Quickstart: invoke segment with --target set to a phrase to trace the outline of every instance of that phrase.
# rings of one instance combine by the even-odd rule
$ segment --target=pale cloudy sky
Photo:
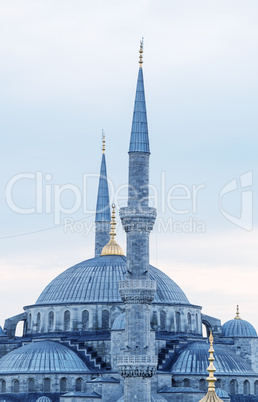
[[[65,269],[93,255],[94,241],[92,226],[97,187],[96,174],[99,170],[101,154],[101,129],[106,131],[108,173],[111,181],[112,199],[122,206],[127,181],[128,147],[137,75],[139,39],[144,35],[144,72],[151,150],[151,180],[158,210],[158,220],[151,238],[151,261],[175,280],[185,292],[192,303],[202,305],[204,313],[218,317],[224,322],[234,317],[236,303],[240,304],[242,317],[250,321],[258,328],[258,273],[257,186],[258,164],[257,160],[258,42],[258,3],[254,0],[139,1],[35,0],[0,0],[0,125],[2,144],[0,148],[2,167],[0,174],[1,238],[1,256],[0,326],[8,317],[22,312],[22,306],[33,304],[47,283]],[[67,184],[83,196],[87,212],[79,205],[76,212],[61,215],[59,227],[54,212],[58,201],[57,188]],[[20,208],[33,208],[41,190],[43,195],[42,212],[38,203],[38,213],[24,214],[13,211],[6,190],[11,179],[20,174],[34,175],[38,172],[38,194],[33,179],[18,180],[13,187],[11,199]],[[63,206],[67,208],[74,206],[75,198],[70,189],[62,195]],[[65,226],[65,217],[84,222],[69,228]],[[231,191],[224,194],[219,210],[220,191],[231,181]],[[125,250],[125,235],[119,227],[118,240]],[[172,195],[188,196],[187,200],[170,200]],[[87,187],[83,186],[83,175],[87,175]]]

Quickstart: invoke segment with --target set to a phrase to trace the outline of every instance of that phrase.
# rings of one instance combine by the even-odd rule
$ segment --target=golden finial
[[[123,252],[122,248],[118,245],[115,239],[116,234],[115,227],[116,229],[115,212],[115,205],[113,202],[112,207],[112,212],[110,225],[111,225],[110,237],[110,241],[108,243],[102,250],[101,256],[102,255],[124,255]]]
[[[105,134],[103,128],[102,131],[102,150],[104,155],[105,153],[105,141],[106,143],[105,138]]]
[[[209,376],[206,380],[208,381],[208,391],[205,397],[201,399],[201,401],[199,402],[223,402],[217,395],[215,391],[215,382],[218,380],[214,377],[214,373],[216,370],[213,363],[215,359],[213,355],[214,355],[213,343],[214,341],[212,331],[210,331],[209,342],[210,342],[209,357],[208,359],[210,363],[208,368],[207,371],[209,372]]]
[[[140,41],[140,47],[139,54],[140,52],[139,61],[140,67],[142,67],[143,61],[143,39],[144,39],[143,37]]]
[[[239,305],[237,305],[237,308],[236,315],[235,319],[241,319],[239,311]]]

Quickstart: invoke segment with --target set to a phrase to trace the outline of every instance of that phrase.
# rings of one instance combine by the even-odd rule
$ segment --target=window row
[[[193,328],[193,324],[194,324],[191,313],[187,312],[186,328],[183,328],[183,320],[180,312],[176,312],[175,315],[175,332],[182,332],[186,330],[186,331],[191,332],[199,332],[198,317],[197,313],[195,316],[195,328]],[[160,331],[166,331],[167,329],[167,317],[168,315],[166,311],[162,310],[159,312],[160,324],[160,328],[159,326]],[[157,325],[157,311],[153,311],[152,325]]]
[[[66,310],[63,315],[63,327],[64,331],[72,330],[72,326],[71,313],[69,310]],[[81,324],[82,322],[81,330],[89,330],[89,310],[83,310],[81,316]],[[55,314],[52,310],[48,313],[47,324],[47,331],[50,332],[54,331],[55,327]],[[108,310],[102,310],[102,329],[109,329],[110,325],[110,314]],[[36,331],[39,332],[41,328],[41,323],[42,319],[40,311],[38,312],[36,318]],[[28,317],[27,329],[29,332],[32,328],[32,316],[30,313]]]
[[[230,381],[229,393],[232,395],[237,395],[238,393],[238,384],[237,380],[234,379]],[[173,378],[172,381],[172,387],[180,386],[187,387],[191,387],[191,383],[190,379],[186,378],[182,381],[182,384],[178,384]],[[243,394],[246,395],[250,395],[250,382],[246,379],[243,383]],[[208,390],[207,389],[207,382],[205,379],[201,379],[200,381],[199,379],[199,390],[204,391]],[[257,379],[254,383],[254,394],[258,396],[258,381]],[[222,388],[222,382],[219,378],[216,383],[216,387],[218,388]]]
[[[51,378],[45,378],[43,381],[43,392],[56,392],[56,389],[52,390]],[[60,392],[67,392],[68,390],[68,382],[67,378],[63,377],[60,379],[59,386]],[[27,392],[31,393],[36,391],[35,380],[31,378],[27,380]],[[12,381],[12,388],[11,392],[15,393],[19,393],[20,391],[20,381],[16,379]],[[81,378],[77,378],[75,384],[75,390],[79,392],[83,391],[83,379]],[[6,381],[2,379],[0,381],[0,393],[6,393]]]

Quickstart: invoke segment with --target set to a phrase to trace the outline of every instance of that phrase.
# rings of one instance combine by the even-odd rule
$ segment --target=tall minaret
[[[150,154],[144,89],[142,65],[143,61],[143,41],[140,43],[140,64],[137,85],[133,118],[129,152],[129,179],[128,206],[120,209],[120,217],[127,236],[127,265],[126,280],[119,282],[119,291],[125,306],[125,344],[121,355],[116,359],[120,373],[124,378],[124,402],[151,402],[151,377],[155,374],[157,365],[157,358],[155,354],[155,332],[150,330],[150,306],[156,291],[156,282],[149,279],[149,235],[153,227],[156,216],[156,209],[148,206],[149,186],[149,158]]]
[[[95,257],[100,256],[103,248],[110,240],[110,225],[111,217],[110,212],[109,195],[107,178],[107,174],[105,154],[105,135],[102,129],[102,159],[101,163],[99,183],[97,200],[95,222]]]

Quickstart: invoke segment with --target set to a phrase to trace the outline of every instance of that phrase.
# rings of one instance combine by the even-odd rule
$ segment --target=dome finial
[[[114,203],[112,204],[112,208],[111,223],[110,221],[111,227],[110,236],[110,240],[106,246],[102,249],[102,251],[101,255],[124,255],[123,252],[122,248],[118,245],[115,239],[116,234],[115,227],[116,229],[115,213],[115,209],[116,207]]]
[[[209,342],[210,342],[210,346],[209,353],[210,355],[208,359],[210,363],[208,368],[207,371],[209,372],[209,376],[206,380],[208,381],[208,391],[206,395],[200,402],[222,402],[222,401],[217,395],[215,391],[215,382],[218,380],[214,377],[214,373],[216,370],[213,363],[215,359],[213,355],[214,355],[213,343],[214,339],[213,336],[212,331],[210,331]]]
[[[139,55],[140,53],[139,60],[140,68],[142,67],[143,61],[143,42],[144,38],[142,36],[142,39],[140,41],[140,46]]]
[[[237,305],[236,315],[235,319],[241,319],[239,311],[239,305]]]
[[[106,143],[105,138],[105,134],[103,128],[102,131],[102,150],[104,155],[105,153],[105,141]]]

